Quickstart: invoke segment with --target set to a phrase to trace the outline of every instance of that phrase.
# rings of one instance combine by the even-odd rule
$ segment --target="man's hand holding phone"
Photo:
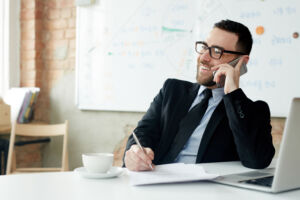
[[[229,93],[239,88],[239,80],[241,75],[247,72],[246,65],[249,59],[249,55],[245,55],[240,57],[239,56],[237,64],[234,66],[232,66],[228,63],[221,64],[213,67],[212,68],[211,70],[216,71],[214,74],[214,79],[213,79],[217,84],[218,85],[223,86],[224,84],[224,90],[225,94]]]

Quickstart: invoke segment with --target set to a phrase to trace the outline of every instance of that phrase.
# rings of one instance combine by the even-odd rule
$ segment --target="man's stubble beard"
[[[201,67],[197,66],[197,70],[196,79],[199,84],[207,87],[214,86],[216,84],[213,80],[214,76],[213,78],[213,75],[210,76],[206,78],[202,77],[201,76],[201,75],[199,71],[200,70],[199,68]]]

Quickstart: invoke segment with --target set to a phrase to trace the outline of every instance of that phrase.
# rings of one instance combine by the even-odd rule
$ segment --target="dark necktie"
[[[209,99],[212,95],[212,93],[210,89],[206,89],[203,91],[204,97],[198,104],[193,107],[181,121],[179,125],[179,129],[178,132],[170,149],[166,156],[165,155],[164,163],[168,163],[173,162],[186,143],[189,138],[199,124],[207,109],[208,105],[208,101]]]

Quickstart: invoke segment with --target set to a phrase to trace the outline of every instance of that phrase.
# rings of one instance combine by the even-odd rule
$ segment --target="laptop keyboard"
[[[266,177],[254,179],[242,181],[240,182],[251,184],[263,186],[270,187],[272,186],[273,178],[275,176],[269,176],[267,177]]]

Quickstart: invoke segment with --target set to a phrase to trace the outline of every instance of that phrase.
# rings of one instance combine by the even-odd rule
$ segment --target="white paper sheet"
[[[153,171],[148,171],[138,172],[128,171],[128,173],[130,177],[130,184],[133,185],[142,185],[155,184],[166,183],[185,182],[203,180],[210,180],[215,178],[219,176],[215,174],[209,174],[204,171],[203,167],[199,166],[195,164],[191,164],[175,163],[176,164],[157,165]]]

